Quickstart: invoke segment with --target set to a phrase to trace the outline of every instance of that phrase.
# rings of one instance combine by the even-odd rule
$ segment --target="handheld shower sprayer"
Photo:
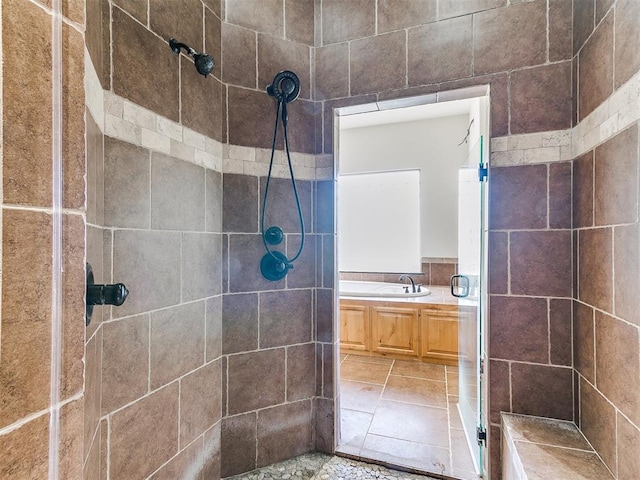
[[[294,176],[290,152],[287,125],[288,119],[287,104],[296,100],[300,92],[300,81],[296,74],[290,71],[283,71],[278,73],[271,84],[267,86],[266,91],[268,95],[277,99],[275,122],[268,175],[266,181],[261,213],[261,221],[260,225],[263,243],[267,252],[263,257],[260,263],[261,274],[270,281],[277,281],[283,279],[293,267],[293,262],[298,259],[302,252],[305,240],[304,223],[300,201]],[[290,259],[281,252],[271,249],[268,245],[277,245],[283,242],[284,236],[283,230],[278,226],[271,226],[265,230],[264,226],[266,208],[277,139],[278,125],[280,117],[283,125],[285,150],[300,224],[301,242],[297,253]]]
[[[168,42],[170,47],[175,54],[180,54],[182,48],[194,59],[195,66],[198,73],[206,77],[212,72],[215,67],[215,62],[212,56],[205,53],[199,53],[187,45],[179,42],[173,38],[170,38]]]

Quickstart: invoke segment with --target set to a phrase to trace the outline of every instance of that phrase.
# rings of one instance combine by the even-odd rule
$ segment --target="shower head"
[[[275,97],[278,101],[286,104],[294,101],[298,98],[300,91],[300,81],[297,75],[290,71],[282,71],[276,75],[273,81],[266,89],[268,95]]]
[[[170,38],[168,42],[170,47],[175,54],[179,54],[182,48],[194,59],[196,69],[198,73],[206,77],[208,75],[213,71],[215,64],[213,57],[205,53],[199,53],[187,45],[179,42],[173,38]]]

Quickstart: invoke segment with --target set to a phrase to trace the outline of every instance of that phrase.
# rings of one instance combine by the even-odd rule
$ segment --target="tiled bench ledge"
[[[551,479],[574,480],[605,480],[614,478],[574,423],[546,418],[502,413],[502,436],[503,480],[547,480]]]

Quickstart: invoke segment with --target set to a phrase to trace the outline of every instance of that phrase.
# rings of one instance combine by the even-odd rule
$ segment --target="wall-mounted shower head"
[[[206,77],[208,75],[213,71],[215,64],[213,57],[205,53],[199,53],[187,45],[179,42],[173,38],[170,38],[168,42],[170,47],[175,54],[179,54],[182,48],[194,59],[196,69],[198,73]]]
[[[266,89],[268,95],[275,97],[278,101],[286,104],[294,101],[298,98],[300,91],[300,81],[297,75],[290,71],[280,71],[275,77],[272,84],[268,85]]]

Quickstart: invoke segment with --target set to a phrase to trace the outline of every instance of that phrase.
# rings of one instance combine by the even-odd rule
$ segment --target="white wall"
[[[457,258],[458,180],[458,169],[464,162],[468,154],[468,144],[457,146],[466,134],[469,123],[469,114],[449,117],[341,130],[339,145],[339,169],[341,174],[416,168],[421,169],[421,257],[440,258]],[[397,205],[397,215],[403,215],[403,205]]]

